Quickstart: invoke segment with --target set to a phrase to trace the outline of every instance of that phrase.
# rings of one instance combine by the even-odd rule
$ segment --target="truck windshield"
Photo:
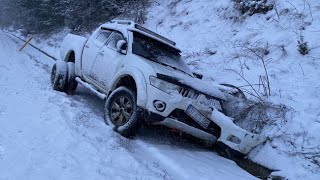
[[[177,70],[179,70],[190,75],[191,74],[189,69],[186,64],[182,61],[179,51],[161,42],[149,37],[137,32],[133,32],[133,45],[132,52],[137,55],[141,56],[147,59],[158,63],[164,65],[171,67]]]

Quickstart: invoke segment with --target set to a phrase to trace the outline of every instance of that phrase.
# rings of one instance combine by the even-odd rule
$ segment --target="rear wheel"
[[[136,97],[135,93],[131,90],[125,87],[119,87],[111,93],[111,94],[108,98],[105,105],[105,122],[112,127],[113,130],[126,137],[130,137],[134,136],[137,132],[139,127],[138,109],[136,102]]]
[[[74,79],[76,78],[75,71],[75,63],[71,62],[69,62],[68,61],[67,66],[68,71],[66,80],[65,87],[64,91],[68,94],[70,95],[74,94],[74,93],[76,89],[78,84],[76,80]]]
[[[53,89],[59,91],[64,91],[65,89],[65,84],[67,76],[68,67],[66,62],[58,60],[59,61],[56,61],[52,68],[51,75],[51,84]]]

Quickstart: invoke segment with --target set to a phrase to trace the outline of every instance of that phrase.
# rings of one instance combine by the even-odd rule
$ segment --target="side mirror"
[[[122,54],[126,54],[127,52],[127,42],[124,40],[119,40],[117,43],[117,51]]]

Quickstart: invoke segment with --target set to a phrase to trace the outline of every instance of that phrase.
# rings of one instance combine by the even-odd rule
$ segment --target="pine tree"
[[[145,3],[149,0],[90,0],[92,1],[84,0],[0,0],[1,5],[0,10],[0,25],[5,27],[12,26],[17,29],[22,29],[27,33],[37,34],[38,33],[48,33],[66,27],[72,31],[81,32],[90,32],[100,24],[109,21],[114,18],[122,15],[122,17],[129,17],[133,20],[141,10],[145,8]]]

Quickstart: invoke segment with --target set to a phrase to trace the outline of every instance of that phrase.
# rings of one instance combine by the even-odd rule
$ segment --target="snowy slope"
[[[103,121],[103,102],[85,89],[79,86],[75,96],[68,96],[63,93],[53,91],[50,86],[49,74],[53,61],[35,50],[29,46],[21,52],[16,52],[21,45],[20,41],[10,38],[0,31],[0,144],[0,180],[30,179],[156,179],[257,179],[240,168],[233,162],[223,158],[208,150],[190,145],[173,145],[159,135],[141,135],[134,140],[125,139],[112,131]]]
[[[193,70],[203,73],[205,78],[221,83],[226,83],[238,85],[254,99],[259,95],[264,101],[276,104],[285,104],[286,110],[282,105],[280,110],[287,111],[286,117],[275,119],[275,123],[267,125],[262,133],[272,139],[266,144],[255,149],[249,157],[253,160],[274,169],[281,170],[280,174],[292,179],[320,179],[320,100],[320,40],[320,0],[297,0],[285,1],[277,0],[268,2],[275,2],[275,9],[265,14],[256,14],[252,16],[240,16],[234,8],[232,0],[195,0],[191,1],[183,0],[172,0],[168,1],[160,0],[153,3],[148,15],[147,26],[157,32],[176,41],[179,47],[183,50],[185,59]],[[260,77],[267,77],[261,59],[250,50],[262,50],[254,52],[261,52],[267,68],[271,91],[270,96],[264,96],[265,92],[262,87],[257,86]],[[308,55],[302,56],[298,51],[297,45],[301,34],[311,50]],[[248,82],[252,85],[253,89],[249,86]]]

